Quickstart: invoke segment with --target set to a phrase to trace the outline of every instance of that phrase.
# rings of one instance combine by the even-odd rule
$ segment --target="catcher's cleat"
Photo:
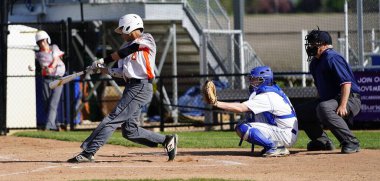
[[[167,153],[169,158],[168,157],[168,161],[173,161],[175,159],[177,152],[178,136],[175,134],[171,135],[167,135],[165,140],[163,144]]]
[[[310,141],[307,145],[307,151],[331,151],[335,149],[335,147],[333,143],[329,140],[324,143],[321,142],[317,140],[314,140]]]
[[[260,151],[260,155],[262,156],[269,150],[265,148],[264,148]]]
[[[341,147],[341,153],[349,154],[351,153],[355,153],[360,151],[360,146],[359,141],[355,139],[356,140],[352,141],[347,140],[342,142],[341,145],[342,149]]]
[[[94,161],[94,157],[95,156],[91,155],[87,157],[81,153],[82,154],[79,154],[76,156],[72,158],[67,160],[67,162],[72,163],[79,163],[90,162],[94,162],[95,160]]]
[[[262,155],[265,157],[281,157],[289,155],[290,153],[288,149],[284,147],[279,147],[275,148],[272,148],[267,151]]]

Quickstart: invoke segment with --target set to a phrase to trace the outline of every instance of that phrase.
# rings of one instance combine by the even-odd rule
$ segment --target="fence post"
[[[178,76],[177,67],[177,46],[176,29],[176,25],[174,22],[171,29],[171,31],[173,39],[172,43],[173,47],[173,54],[172,69],[174,77],[172,84],[173,88],[172,89],[173,93],[172,98],[173,96],[173,104],[175,105],[172,109],[172,113],[173,121],[175,124],[178,123],[178,83],[177,74]]]
[[[0,35],[0,83],[1,81],[0,90],[0,135],[6,135],[7,131],[6,124],[6,93],[7,87],[6,89],[7,83],[7,48],[8,22],[8,1],[2,1],[1,8],[1,16],[0,22],[1,26]]]
[[[345,31],[344,35],[345,45],[345,53],[344,53],[346,61],[348,62],[346,63],[350,63],[349,57],[349,53],[348,36],[348,4],[347,0],[345,0],[344,6],[344,10],[345,16],[344,15],[345,25]]]
[[[244,47],[243,43],[244,45],[243,38],[243,34],[244,33],[240,32],[239,41],[239,48],[240,46],[239,53],[239,59],[238,59],[240,66],[240,73],[242,74],[246,73],[245,70],[246,69],[245,66],[246,66],[244,60],[244,48],[242,47]],[[245,77],[242,75],[240,78],[240,83],[241,83],[240,87],[241,89],[245,89],[246,88]]]
[[[163,79],[161,76],[159,79],[159,84],[158,84],[160,92],[160,131],[163,132],[164,132],[164,124],[165,120],[164,119],[164,105],[163,101],[164,103],[163,92]]]
[[[66,124],[71,124],[71,117],[70,113],[71,109],[70,102],[70,84],[66,84],[63,89],[63,93],[61,96],[61,101],[63,98],[61,105],[63,108],[62,114],[63,116],[63,123],[61,123],[60,127],[64,126],[64,129],[66,129],[68,125]],[[60,23],[60,35],[61,41],[60,39],[61,44],[61,47],[64,48],[65,53],[66,53],[68,45],[67,36],[67,26],[65,21],[63,19]],[[68,70],[67,56],[64,56],[63,61],[64,59],[66,70],[66,74],[69,74],[67,70]]]
[[[66,70],[67,74],[69,74],[73,71],[71,71],[70,62],[71,49],[72,43],[72,20],[69,16],[69,18],[67,18],[66,35],[66,42],[67,46],[65,59],[66,59]],[[69,83],[66,88],[65,97],[66,95],[66,101],[67,111],[66,113],[69,117],[70,130],[74,130],[75,129],[74,116],[75,108],[74,106],[70,106],[70,102],[73,102],[71,97],[69,96],[72,95],[72,91],[68,85],[70,85]]]
[[[357,14],[358,12],[357,21],[358,22],[357,26],[358,32],[357,30],[358,38],[358,50],[359,62],[361,67],[364,68],[364,43],[363,26],[363,1],[361,0],[357,0]]]
[[[308,31],[306,30],[302,30],[301,33],[301,45],[302,57],[301,55],[302,70],[303,74],[302,75],[302,87],[306,87],[306,77],[305,72],[306,72],[310,71],[308,69],[308,60],[307,62],[308,57],[306,53],[305,47],[304,46],[306,42],[305,37],[308,33]]]
[[[230,117],[230,123],[229,121],[230,125],[230,131],[234,131],[234,126],[235,118],[235,114],[232,114],[231,112]]]

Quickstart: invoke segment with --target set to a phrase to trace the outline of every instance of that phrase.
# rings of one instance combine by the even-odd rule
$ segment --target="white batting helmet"
[[[47,39],[48,44],[49,44],[51,43],[50,36],[47,34],[48,33],[42,30],[41,30],[37,32],[35,36],[36,43],[37,42],[41,40],[46,39]]]
[[[144,29],[143,24],[143,22],[140,16],[136,14],[129,14],[122,16],[119,20],[119,24],[117,28],[114,31],[119,34],[125,33],[123,34],[128,34],[135,30],[140,28],[143,29]]]

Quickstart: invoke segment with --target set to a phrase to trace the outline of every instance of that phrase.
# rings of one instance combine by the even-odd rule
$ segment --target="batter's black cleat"
[[[325,143],[322,142],[317,140],[314,140],[310,141],[307,145],[307,151],[331,151],[335,149],[335,146],[334,145],[330,140],[325,142]]]
[[[94,161],[94,156],[92,155],[85,156],[85,155],[81,153],[82,154],[79,154],[76,156],[72,158],[67,160],[67,162],[72,163],[79,163],[94,162],[95,160]]]
[[[171,135],[167,135],[165,140],[163,144],[167,153],[168,157],[168,161],[173,161],[175,159],[177,152],[178,136],[175,134]]]
[[[341,153],[349,154],[351,153],[355,153],[360,151],[360,145],[358,140],[352,140],[354,141],[346,140],[342,142],[341,145],[342,149],[341,147]]]

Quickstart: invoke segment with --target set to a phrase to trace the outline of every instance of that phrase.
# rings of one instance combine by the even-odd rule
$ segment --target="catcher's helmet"
[[[309,59],[313,56],[317,55],[318,48],[322,45],[331,45],[332,43],[332,39],[329,33],[325,31],[320,31],[318,27],[318,30],[313,30],[307,35],[305,37],[306,42],[305,47],[307,53],[309,57]]]
[[[123,16],[119,19],[119,23],[118,26],[114,31],[119,34],[125,33],[123,34],[128,34],[137,29],[141,29],[142,32],[144,28],[143,26],[143,22],[140,16],[136,14],[128,14]]]
[[[35,39],[36,43],[41,40],[47,39],[48,44],[49,44],[51,43],[50,36],[47,34],[48,33],[42,30],[41,30],[37,32],[35,36]]]
[[[250,82],[250,85],[253,89],[253,91],[256,91],[259,87],[264,86],[272,85],[273,83],[273,73],[270,67],[268,66],[258,66],[260,67],[256,67],[251,70],[249,78]]]

